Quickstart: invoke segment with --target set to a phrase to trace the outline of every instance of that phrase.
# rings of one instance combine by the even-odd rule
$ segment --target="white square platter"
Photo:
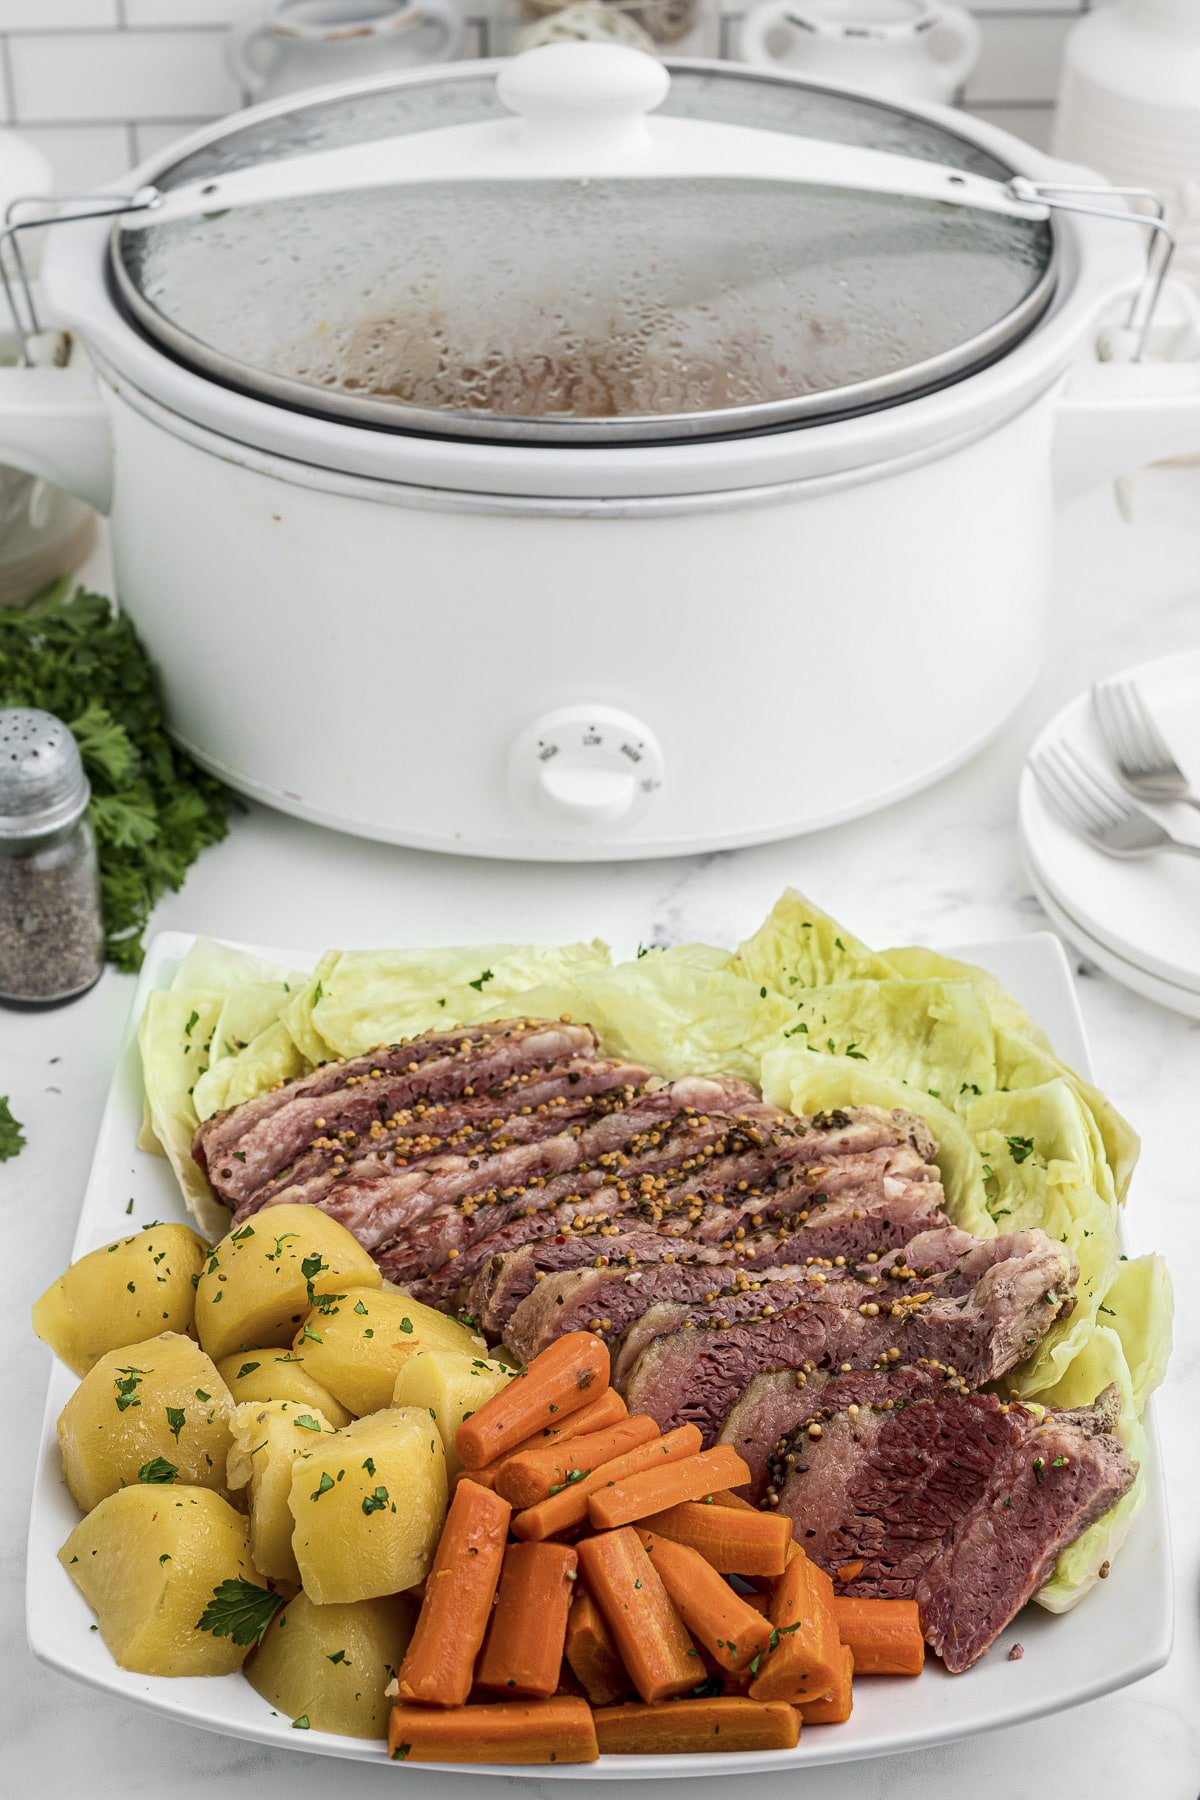
[[[934,1661],[919,1679],[873,1678],[856,1683],[854,1716],[844,1726],[806,1728],[796,1750],[758,1754],[604,1757],[597,1764],[529,1769],[472,1765],[482,1777],[536,1773],[538,1781],[756,1774],[909,1752],[1061,1711],[1137,1681],[1163,1665],[1170,1654],[1173,1604],[1168,1526],[1156,1434],[1149,1420],[1153,1457],[1147,1497],[1107,1581],[1097,1586],[1072,1613],[1055,1617],[1031,1605],[1014,1621],[984,1660],[963,1676],[951,1677]],[[171,1679],[133,1674],[118,1668],[93,1625],[91,1612],[55,1556],[79,1516],[62,1482],[54,1422],[76,1382],[69,1370],[55,1362],[49,1384],[28,1535],[27,1632],[35,1657],[75,1679],[186,1724],[277,1747],[384,1763],[387,1749],[380,1743],[294,1729],[289,1719],[275,1714],[241,1676]],[[105,1109],[74,1246],[76,1257],[154,1220],[183,1220],[186,1215],[167,1162],[135,1148],[143,1107],[136,1029],[148,992],[167,984],[193,939],[183,933],[164,933],[149,948]],[[1069,966],[1058,938],[1040,933],[955,949],[955,954],[991,970],[1046,1030],[1060,1055],[1086,1075],[1093,1073]],[[254,947],[263,956],[299,967],[312,967],[317,955]],[[1006,1654],[1016,1641],[1024,1646],[1023,1659],[1010,1663]]]

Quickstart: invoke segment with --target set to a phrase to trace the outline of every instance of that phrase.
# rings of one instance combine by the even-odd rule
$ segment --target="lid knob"
[[[497,94],[504,105],[523,119],[523,138],[532,147],[548,150],[569,147],[577,152],[583,141],[602,145],[607,152],[622,146],[634,150],[646,142],[645,114],[660,106],[668,93],[671,78],[662,63],[642,51],[618,44],[582,42],[545,45],[517,55],[503,66],[497,78]]]

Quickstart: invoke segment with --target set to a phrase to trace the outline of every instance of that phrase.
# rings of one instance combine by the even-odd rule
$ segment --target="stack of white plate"
[[[1200,860],[1168,852],[1125,861],[1106,856],[1072,833],[1048,807],[1027,766],[1022,775],[1019,799],[1019,828],[1027,869],[1036,895],[1055,927],[1099,968],[1143,996],[1194,1018],[1200,1018]],[[1200,792],[1200,651],[1182,653],[1127,670],[1181,768]],[[1069,704],[1045,729],[1033,750],[1065,739],[1101,768],[1111,768],[1085,693]],[[1151,809],[1176,837],[1200,844],[1200,811],[1182,803]]]

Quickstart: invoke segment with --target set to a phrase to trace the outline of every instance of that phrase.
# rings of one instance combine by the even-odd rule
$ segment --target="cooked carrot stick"
[[[602,1339],[589,1331],[564,1334],[533,1359],[526,1369],[460,1425],[456,1438],[457,1453],[467,1469],[479,1468],[514,1449],[535,1432],[576,1411],[595,1398],[609,1384],[610,1354]]]
[[[802,1722],[796,1709],[783,1703],[764,1704],[734,1696],[703,1699],[687,1699],[660,1704],[630,1704],[602,1709],[593,1715],[598,1745],[603,1754],[684,1754],[720,1751],[761,1751],[796,1747]]]
[[[505,1552],[496,1598],[475,1675],[476,1683],[486,1689],[533,1698],[548,1698],[556,1691],[562,1665],[565,1636],[577,1565],[576,1550],[562,1544],[510,1544]]]
[[[589,1498],[593,1493],[608,1488],[625,1477],[672,1462],[693,1458],[703,1442],[698,1427],[689,1424],[678,1428],[662,1437],[641,1445],[564,1487],[563,1491],[517,1514],[513,1519],[512,1530],[519,1539],[540,1540],[585,1524],[588,1518]]]
[[[752,1502],[725,1488],[712,1496],[714,1504],[734,1510],[746,1512],[758,1513],[759,1510]]]
[[[923,1669],[925,1649],[917,1603],[911,1600],[858,1598],[835,1596],[833,1605],[836,1625],[840,1639],[853,1653],[855,1671],[860,1675],[919,1675]]]
[[[852,1677],[855,1672],[854,1656],[849,1647],[843,1645],[838,1680],[829,1692],[816,1700],[803,1703],[799,1709],[801,1717],[806,1725],[837,1724],[845,1722],[851,1715],[853,1703],[852,1690]]]
[[[488,1623],[501,1568],[511,1508],[501,1497],[469,1481],[457,1486],[447,1514],[413,1635],[398,1675],[399,1699],[446,1707],[463,1705],[470,1691],[475,1661]]]
[[[785,1514],[760,1512],[750,1507],[745,1513],[720,1504],[686,1501],[645,1518],[645,1529],[696,1550],[719,1573],[752,1576],[776,1576],[783,1573],[792,1536],[792,1522]]]
[[[647,1415],[626,1418],[607,1428],[505,1458],[497,1467],[495,1487],[514,1507],[529,1507],[561,1490],[575,1472],[589,1473],[641,1444],[660,1437],[659,1425]]]
[[[515,1764],[582,1763],[596,1760],[598,1751],[591,1710],[584,1700],[568,1697],[466,1706],[444,1709],[421,1705],[395,1705],[391,1711],[388,1735],[389,1756],[396,1761]]]
[[[646,1549],[677,1612],[693,1638],[706,1647],[721,1668],[735,1673],[750,1666],[753,1659],[767,1650],[774,1629],[768,1619],[745,1603],[725,1580],[697,1550],[640,1528],[637,1535]]]
[[[700,1499],[723,1486],[738,1485],[750,1479],[750,1471],[742,1459],[728,1446],[718,1445],[666,1468],[655,1466],[617,1481],[590,1496],[588,1509],[591,1523],[596,1529],[611,1529],[646,1518],[680,1502]]]
[[[607,1705],[631,1692],[632,1685],[600,1610],[586,1590],[580,1589],[573,1601],[568,1621],[565,1645],[566,1660],[593,1706]]]
[[[535,1452],[539,1452],[617,1424],[628,1417],[626,1403],[612,1387],[605,1389],[599,1397],[565,1418],[562,1423],[540,1429],[506,1454],[477,1469],[459,1471],[454,1482],[469,1478],[494,1490],[501,1472],[511,1460]]]
[[[699,1655],[670,1600],[661,1579],[634,1531],[626,1529],[582,1540],[578,1547],[580,1563],[587,1585],[610,1630],[621,1659],[643,1701],[663,1700],[686,1692],[702,1679]]]
[[[557,1695],[567,1697],[579,1698],[590,1704],[589,1696],[583,1686],[578,1680],[570,1666],[564,1661],[560,1671],[559,1684],[555,1691]]]
[[[786,1700],[796,1704],[816,1700],[837,1686],[842,1670],[841,1646],[834,1617],[832,1581],[824,1571],[793,1545],[784,1574],[775,1582],[768,1616],[774,1629],[773,1642],[752,1684],[750,1694],[757,1700]]]
[[[606,1387],[597,1399],[558,1421],[535,1432],[508,1452],[470,1474],[480,1481],[484,1485],[495,1487],[495,1477],[508,1459],[614,1425],[629,1415],[624,1401],[614,1388]]]

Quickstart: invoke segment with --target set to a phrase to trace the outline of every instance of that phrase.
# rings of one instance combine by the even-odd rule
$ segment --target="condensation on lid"
[[[806,423],[904,399],[992,361],[1033,326],[1053,293],[1053,237],[1050,225],[899,197],[756,179],[678,179],[438,182],[280,200],[263,207],[113,234],[114,270],[129,309],[146,332],[211,377],[294,407],[390,429],[533,442],[665,441]],[[885,104],[741,70],[678,65],[662,112],[882,149],[1003,179],[1009,172],[952,130]],[[158,179],[165,188],[287,156],[499,116],[492,73],[436,73],[385,89],[312,103],[232,131]]]

